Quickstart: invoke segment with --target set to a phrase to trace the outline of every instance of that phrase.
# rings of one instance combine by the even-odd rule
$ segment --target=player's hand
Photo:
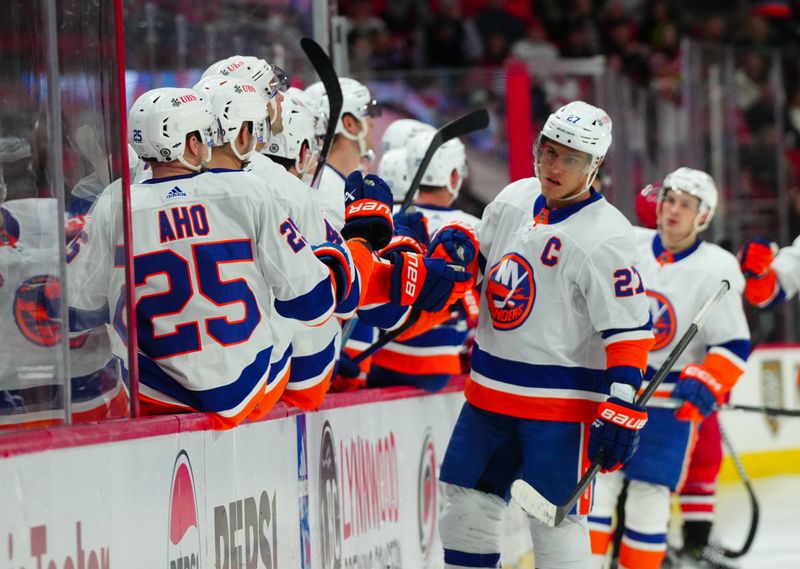
[[[672,393],[673,398],[680,399],[685,402],[674,412],[677,419],[684,420],[699,421],[708,416],[723,403],[726,391],[723,385],[703,366],[696,364],[689,364],[681,371],[680,378]]]
[[[394,235],[389,244],[378,252],[378,256],[385,259],[390,259],[392,252],[411,252],[424,255],[425,251],[424,246],[416,240],[406,235]]]
[[[647,412],[645,408],[613,396],[599,406],[597,417],[591,426],[588,444],[588,458],[593,461],[599,457],[602,472],[616,471],[629,461],[638,448],[640,432],[647,422]]]
[[[441,259],[426,258],[419,254],[404,252],[394,252],[389,256],[393,266],[390,297],[392,302],[404,306],[411,306],[427,312],[437,312],[461,298],[472,283],[472,276],[469,272],[457,270]]]
[[[433,258],[441,258],[452,264],[460,265],[474,274],[477,270],[477,262],[473,263],[476,259],[478,250],[477,239],[473,230],[464,224],[456,222],[444,226],[438,230],[431,241],[429,248],[429,256]]]
[[[427,219],[421,212],[413,210],[410,208],[404,211],[400,211],[393,216],[394,230],[395,235],[405,236],[411,238],[420,243],[424,252],[430,244],[430,237],[428,232]]]
[[[763,308],[770,304],[779,293],[780,288],[776,273],[771,267],[777,248],[775,244],[759,237],[748,241],[741,247],[737,255],[741,270],[746,280],[744,295],[745,299],[752,305]]]
[[[346,352],[342,350],[338,364],[337,373],[331,384],[329,391],[334,393],[343,392],[349,392],[365,388],[367,382],[360,376],[362,371],[359,364],[355,363]]]
[[[349,175],[345,182],[345,224],[341,232],[345,239],[360,237],[366,239],[374,250],[383,249],[389,242],[393,233],[392,212],[393,199],[390,187],[380,178],[371,174],[363,178],[360,171],[356,170]]]

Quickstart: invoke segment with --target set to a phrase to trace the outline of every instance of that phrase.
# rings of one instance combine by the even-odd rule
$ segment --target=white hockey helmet
[[[455,138],[441,145],[434,154],[421,180],[421,185],[430,186],[445,186],[451,195],[454,201],[457,197],[464,178],[467,174],[466,156],[465,147],[459,139]],[[406,146],[408,175],[412,179],[423,159],[432,139],[435,135],[435,131],[420,132],[408,141]],[[454,169],[458,172],[458,181],[452,186],[451,174]]]
[[[666,176],[659,193],[659,203],[663,200],[668,189],[680,193],[686,193],[699,199],[699,212],[695,220],[695,227],[697,231],[702,231],[708,227],[714,215],[718,202],[718,192],[713,179],[710,175],[703,171],[687,167],[681,167]]]
[[[304,95],[304,101],[309,109],[313,112],[317,119],[316,126],[316,133],[319,138],[323,138],[326,132],[328,120],[327,112],[324,112],[321,106],[322,100],[326,93],[325,88],[322,82],[318,81],[308,87],[303,91]]]
[[[589,155],[590,159],[586,167],[586,173],[592,174],[587,178],[586,186],[573,195],[561,199],[573,199],[588,191],[595,177],[599,166],[606,154],[612,141],[612,121],[605,111],[582,101],[574,101],[560,108],[549,116],[538,137],[534,147],[534,164],[537,178],[539,175],[539,165],[541,161],[543,147],[542,142],[546,139]]]
[[[211,103],[212,112],[218,122],[217,138],[214,145],[221,145],[230,144],[233,153],[245,163],[257,144],[266,140],[268,130],[267,117],[266,98],[257,86],[247,81],[217,75],[201,79],[195,86],[195,90],[205,94]],[[235,142],[245,122],[250,122],[252,126],[251,146],[246,152],[240,153],[236,146]]]
[[[393,121],[386,129],[383,134],[382,143],[383,152],[387,152],[391,150],[405,147],[408,141],[420,132],[431,131],[435,130],[433,126],[415,119],[404,118]]]
[[[405,148],[396,148],[384,152],[378,166],[378,176],[384,180],[389,186],[392,192],[394,199],[394,203],[398,204],[402,202],[410,186],[411,180],[409,173],[407,158],[407,152]]]
[[[303,101],[304,97],[302,90],[290,88],[285,95],[282,103],[283,129],[281,133],[271,137],[267,145],[261,152],[268,155],[294,160],[297,171],[302,180],[315,166],[320,150],[316,134],[316,117]],[[305,161],[301,164],[301,150],[305,142],[308,149]]]
[[[254,84],[269,99],[273,98],[277,93],[285,91],[288,87],[288,79],[284,71],[278,67],[270,64],[266,60],[251,56],[234,55],[234,56],[215,62],[204,72],[202,78],[212,75],[221,75],[226,77],[245,80]]]
[[[201,94],[191,89],[170,87],[150,90],[139,97],[133,104],[129,112],[128,129],[128,141],[141,159],[165,162],[177,160],[184,166],[194,171],[201,171],[210,159],[210,148],[201,165],[193,165],[184,160],[185,143],[187,135],[197,132],[202,143],[209,147],[213,145],[216,134],[216,123],[209,101]]]
[[[366,120],[368,116],[375,117],[380,115],[380,108],[365,85],[351,78],[339,78],[343,99],[342,110],[337,120],[335,134],[342,134],[345,138],[358,142],[360,155],[367,158],[373,149],[367,145],[366,138],[368,131]],[[358,134],[354,135],[348,132],[344,127],[342,117],[348,113],[360,122],[362,127]],[[322,97],[320,106],[321,112],[327,122],[330,118],[329,100],[326,92]]]

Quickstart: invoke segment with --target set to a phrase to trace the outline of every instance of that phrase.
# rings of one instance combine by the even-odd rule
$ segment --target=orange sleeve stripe
[[[258,397],[254,397],[245,409],[229,421],[237,421],[232,425],[221,428],[229,428],[241,422],[246,418],[249,420],[258,420],[264,418],[272,409],[278,401],[284,391],[285,387],[289,380],[291,363],[282,376],[276,381],[274,386],[266,393],[266,385],[263,393]],[[216,430],[215,421],[225,420],[227,422],[229,419],[215,414],[211,416],[212,425]]]
[[[410,355],[393,352],[388,348],[375,353],[373,357],[373,364],[396,372],[411,375],[444,374],[458,374],[462,372],[460,358],[456,355],[444,355],[423,357],[416,355]]]
[[[349,250],[356,268],[359,274],[362,290],[369,287],[371,277],[376,260],[370,247],[365,243],[363,239],[357,238],[345,241],[345,245]]]
[[[608,344],[606,347],[607,361],[607,368],[619,366],[625,366],[634,367],[644,371],[647,365],[648,354],[654,343],[654,338],[646,338],[648,339],[630,340],[625,340]]]
[[[391,264],[387,261],[375,261],[373,265],[369,282],[366,285],[362,280],[361,298],[360,305],[367,306],[377,304],[385,304],[390,302],[391,281],[393,268]]]
[[[593,555],[604,555],[608,552],[612,538],[612,533],[608,531],[609,532],[592,529],[590,532],[590,536],[591,550]]]
[[[703,365],[714,377],[718,381],[729,391],[735,385],[739,378],[743,373],[742,369],[725,357],[717,353],[709,353],[705,359]]]

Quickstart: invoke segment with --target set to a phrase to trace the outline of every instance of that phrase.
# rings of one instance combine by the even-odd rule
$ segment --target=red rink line
[[[203,413],[179,414],[107,421],[102,423],[20,431],[0,434],[0,458],[4,458],[66,448],[101,444],[191,432],[210,430],[210,419]],[[394,387],[328,394],[319,410],[324,410],[462,391],[467,376],[455,376],[445,388],[434,393],[411,387]],[[279,402],[262,421],[279,419],[301,414],[301,410]]]

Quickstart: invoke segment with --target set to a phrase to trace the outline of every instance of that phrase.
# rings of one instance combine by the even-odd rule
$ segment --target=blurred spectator
[[[764,59],[760,54],[749,51],[744,53],[740,66],[736,72],[735,78],[737,89],[737,102],[740,109],[746,110],[757,101],[762,95],[762,90],[767,78],[767,70]]]
[[[663,36],[669,34],[674,34],[677,36],[679,32],[677,19],[673,13],[671,6],[666,0],[655,0],[648,3],[646,13],[642,19],[640,26],[640,36],[643,41],[656,49],[665,43]],[[679,44],[679,37],[677,41]]]
[[[528,27],[526,36],[513,44],[511,50],[513,56],[520,59],[527,59],[550,60],[558,58],[559,54],[557,47],[547,39],[543,25],[538,21],[534,21]]]
[[[800,88],[795,88],[788,100],[787,111],[787,126],[790,136],[790,143],[796,147],[800,147]]]
[[[500,52],[498,36],[504,37],[507,47],[525,36],[525,22],[505,9],[505,0],[488,0],[486,7],[476,13],[474,19],[476,28],[486,46],[494,45],[491,49],[494,57]]]
[[[426,29],[426,63],[428,67],[448,67],[453,68],[464,67],[476,59],[476,48],[479,55],[480,51],[480,41],[474,29],[472,22],[464,19],[461,3],[457,0],[449,0],[444,2],[439,13]]]
[[[600,36],[591,0],[571,0],[571,7],[560,26],[563,41],[562,54],[566,57],[589,57],[599,54],[601,49]]]

